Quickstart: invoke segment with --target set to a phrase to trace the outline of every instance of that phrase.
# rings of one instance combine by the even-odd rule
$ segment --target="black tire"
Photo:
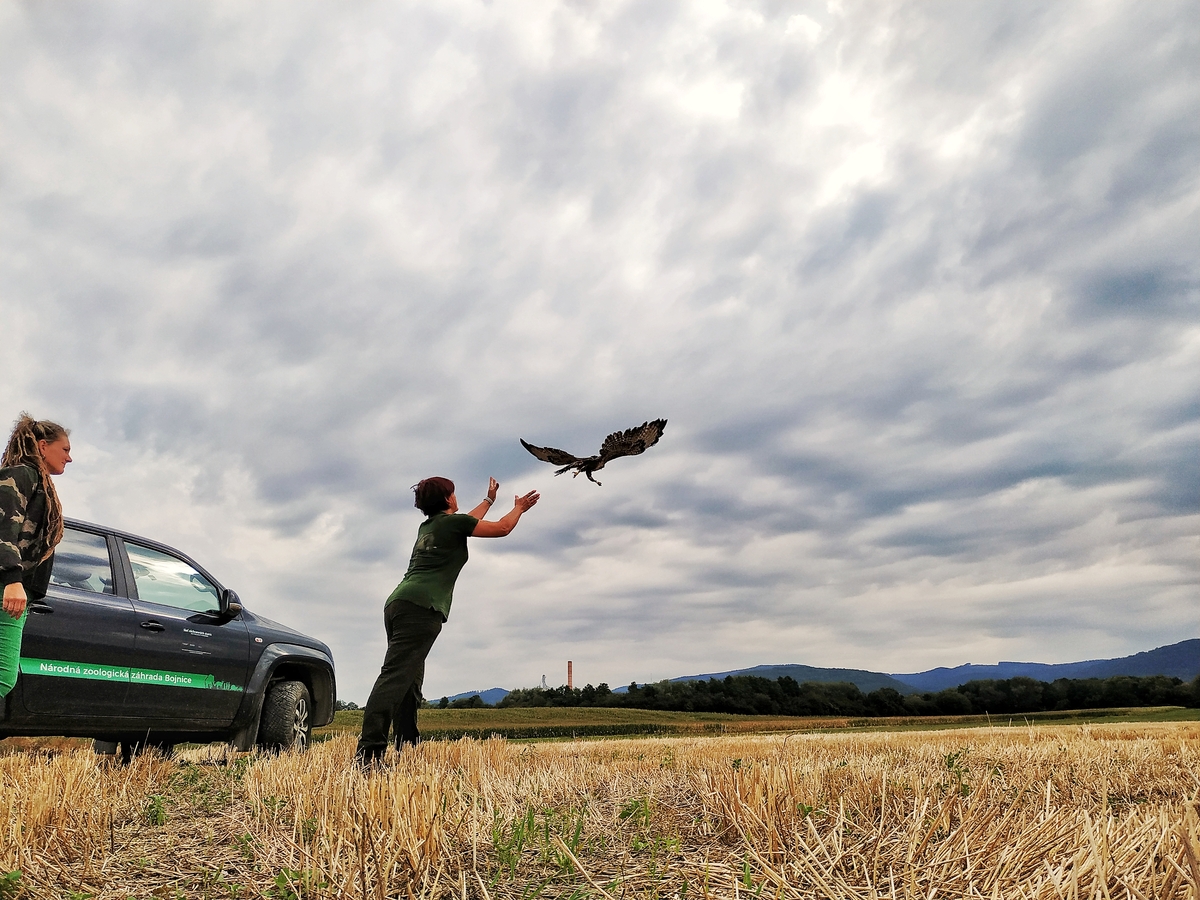
[[[280,681],[270,687],[265,698],[260,720],[258,740],[259,745],[270,750],[284,750],[293,749],[302,752],[308,748],[311,739],[312,723],[312,703],[308,688],[300,681]]]

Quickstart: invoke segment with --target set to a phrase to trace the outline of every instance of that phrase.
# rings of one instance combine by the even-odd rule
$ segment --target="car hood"
[[[327,655],[332,659],[332,654],[328,646],[323,642],[303,633],[261,615],[248,611],[244,613],[251,636],[263,638],[265,643],[280,642],[293,643],[318,649]]]

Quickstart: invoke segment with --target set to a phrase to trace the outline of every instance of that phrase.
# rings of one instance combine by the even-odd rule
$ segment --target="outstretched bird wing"
[[[562,450],[548,447],[538,447],[530,444],[523,439],[519,439],[526,450],[540,460],[561,466],[579,462],[578,458]]]
[[[604,462],[620,457],[640,454],[658,442],[663,433],[666,423],[666,419],[658,419],[624,431],[611,434],[604,440],[599,455]]]

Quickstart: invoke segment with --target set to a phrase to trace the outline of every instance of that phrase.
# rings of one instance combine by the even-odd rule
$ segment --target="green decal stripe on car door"
[[[20,670],[22,674],[29,675],[123,682],[177,687],[242,692],[241,686],[218,680],[212,674],[186,673],[54,660],[20,658]]]
[[[128,682],[130,678],[130,668],[87,663],[21,658],[20,663],[21,674],[82,679]]]

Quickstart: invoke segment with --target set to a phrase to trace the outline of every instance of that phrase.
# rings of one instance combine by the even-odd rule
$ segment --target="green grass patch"
[[[543,707],[539,708],[426,709],[419,711],[419,726],[425,739],[454,740],[464,737],[486,739],[494,735],[513,740],[556,740],[578,738],[667,735],[682,736],[784,732],[859,731],[915,731],[954,728],[1011,728],[1035,725],[1060,725],[1200,721],[1200,709],[1169,707],[1061,711],[999,716],[954,716],[867,718],[827,717],[746,716],[729,714],[670,712],[633,709]],[[314,731],[314,739],[320,741],[341,733],[357,733],[361,730],[362,710],[337,711],[333,724]]]
[[[454,740],[463,737],[486,739],[493,735],[515,740],[581,738],[587,737],[740,733],[751,731],[785,731],[814,726],[826,720],[808,718],[739,716],[726,714],[703,714],[608,708],[543,708],[467,709],[452,710],[424,709],[419,712],[419,726],[424,738]],[[361,730],[362,710],[337,711],[333,724],[314,731],[314,740],[320,740],[346,732],[357,733]],[[842,718],[840,727],[847,727],[850,720]]]
[[[881,719],[863,718],[851,720],[851,731],[914,731],[951,728],[1005,728],[1058,725],[1109,724],[1200,721],[1200,709],[1177,707],[1149,707],[1145,708],[1111,708],[1086,710],[1052,711],[1021,714],[894,718]]]

